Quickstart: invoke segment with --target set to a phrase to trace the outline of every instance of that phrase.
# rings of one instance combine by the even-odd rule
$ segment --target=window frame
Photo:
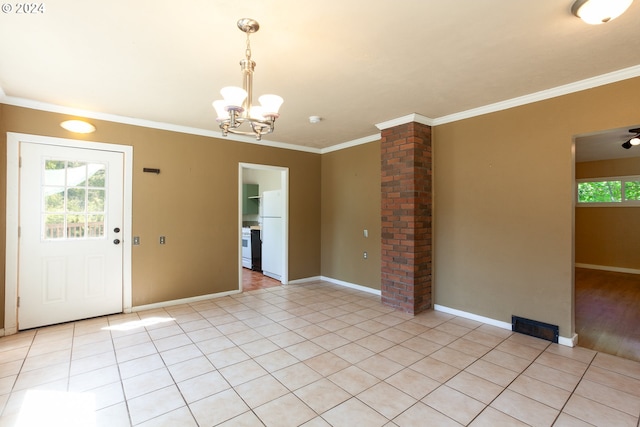
[[[640,207],[640,200],[630,200],[626,199],[625,188],[625,182],[635,182],[640,181],[640,175],[630,175],[626,176],[598,177],[575,179],[575,198],[577,207]],[[620,191],[621,193],[621,201],[617,202],[579,202],[579,184],[587,182],[595,183],[600,182],[606,182],[608,181],[620,181],[621,185]]]

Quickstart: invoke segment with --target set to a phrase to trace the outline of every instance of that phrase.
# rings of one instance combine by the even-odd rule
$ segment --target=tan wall
[[[380,142],[366,144],[322,155],[322,275],[331,278],[380,290],[381,264],[380,256],[381,228],[380,159]],[[368,238],[364,237],[363,229],[368,229]],[[365,251],[369,254],[366,260],[362,257]]]
[[[601,206],[591,207],[577,206],[575,216],[575,263],[589,264],[599,266],[635,269],[640,269],[640,227],[636,226],[640,221],[640,207],[613,207]],[[623,176],[640,175],[640,158],[621,159],[576,163],[576,179]]]
[[[572,153],[573,135],[626,126],[640,122],[640,111],[635,100],[628,93],[640,93],[640,77],[532,104],[434,127],[434,273],[435,303],[509,323],[513,314],[559,325],[561,337],[573,336],[573,214],[574,159]]]
[[[0,142],[0,257],[5,258],[6,131],[130,145],[134,147],[133,200],[133,235],[141,236],[141,245],[133,247],[132,268],[133,305],[136,306],[238,289],[239,260],[238,199],[238,162],[288,167],[290,184],[289,239],[289,280],[318,276],[320,272],[320,155],[238,142],[94,120],[98,131],[83,138],[61,129],[58,124],[68,116],[0,104]],[[161,168],[159,175],[142,172],[143,167]],[[0,301],[0,324],[4,324],[4,293]],[[167,244],[161,247],[157,241],[160,235],[167,235]]]

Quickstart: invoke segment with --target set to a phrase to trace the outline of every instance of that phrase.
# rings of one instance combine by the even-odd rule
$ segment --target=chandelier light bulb
[[[220,92],[223,97],[225,102],[228,109],[233,108],[237,109],[241,108],[244,102],[247,97],[247,91],[241,88],[233,86],[221,88]]]
[[[640,145],[640,136],[637,136],[629,140],[630,144],[634,146]]]
[[[249,114],[251,118],[258,120],[265,120],[265,116],[263,107],[261,106],[252,106]]]
[[[227,103],[223,100],[217,100],[212,103],[212,104],[217,114],[217,120],[220,121],[227,119],[229,116],[229,114],[226,108]]]
[[[263,109],[265,115],[278,116],[278,112],[283,102],[283,98],[277,95],[270,94],[266,94],[259,97],[259,101]]]
[[[572,7],[572,13],[583,20],[585,22],[592,25],[602,24],[614,19],[623,14],[629,7],[634,0],[577,0]]]

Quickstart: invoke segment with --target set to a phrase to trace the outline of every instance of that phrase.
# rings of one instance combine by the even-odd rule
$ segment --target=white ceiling
[[[158,0],[58,0],[45,2],[45,12],[33,14],[0,13],[0,101],[17,105],[59,106],[88,113],[89,117],[134,118],[210,132],[218,130],[211,102],[219,97],[220,87],[241,84],[239,61],[244,55],[245,35],[235,27],[238,18],[249,17],[259,21],[262,29],[251,37],[254,60],[257,64],[254,82],[254,94],[277,93],[285,99],[275,131],[268,140],[317,150],[378,134],[376,124],[415,113],[437,122],[446,122],[461,113],[626,69],[620,76],[640,76],[640,2],[635,2],[624,15],[604,25],[589,26],[569,13],[573,0],[516,1],[512,0],[328,0],[313,3],[297,0],[191,0],[183,3]],[[309,115],[320,115],[324,121],[313,126],[308,120]]]

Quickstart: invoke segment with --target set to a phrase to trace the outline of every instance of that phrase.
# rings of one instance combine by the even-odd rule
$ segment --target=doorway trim
[[[243,169],[253,169],[280,172],[280,179],[281,189],[283,193],[283,220],[284,224],[283,231],[283,251],[282,255],[283,261],[283,271],[280,282],[284,285],[288,284],[288,269],[289,239],[289,168],[259,164],[244,163],[240,162],[238,170],[238,236],[237,241],[241,243],[242,235],[242,222],[243,218],[242,211],[242,195],[243,173]],[[239,289],[242,293],[243,286],[242,275],[243,277],[241,246],[239,244],[237,257],[239,265],[238,273],[239,275]]]
[[[6,222],[5,291],[5,306],[4,335],[10,335],[18,332],[18,265],[19,237],[18,233],[19,221],[19,185],[20,163],[20,142],[29,142],[50,145],[118,152],[124,153],[123,224],[123,297],[122,306],[123,312],[130,312],[132,304],[132,241],[132,187],[133,165],[133,146],[87,141],[17,133],[7,132]]]

